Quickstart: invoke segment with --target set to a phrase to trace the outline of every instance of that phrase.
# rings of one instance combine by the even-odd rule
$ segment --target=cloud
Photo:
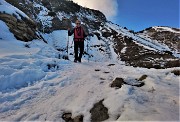
[[[118,5],[117,0],[73,0],[74,2],[79,4],[79,5],[93,9],[99,10],[105,14],[107,18],[112,18],[116,16],[118,11]]]

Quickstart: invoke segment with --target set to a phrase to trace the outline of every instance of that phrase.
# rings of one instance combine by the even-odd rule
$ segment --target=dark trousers
[[[74,48],[75,56],[75,60],[81,59],[84,51],[84,41],[74,41]],[[80,49],[79,57],[78,55],[78,49]]]

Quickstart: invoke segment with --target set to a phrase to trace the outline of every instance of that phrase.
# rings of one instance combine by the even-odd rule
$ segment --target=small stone
[[[72,120],[71,116],[72,118],[72,113],[65,113],[62,115],[62,119],[63,119],[67,122],[73,121]]]
[[[66,122],[83,122],[83,118],[84,116],[83,115],[79,115],[73,118],[72,117],[72,113],[68,112],[67,112],[62,115],[62,119]]]
[[[146,79],[148,76],[146,75],[142,75],[138,80],[138,81],[142,81]]]
[[[82,115],[78,115],[80,116],[76,116],[73,120],[73,122],[83,122],[83,117],[85,116]]]
[[[111,87],[121,88],[124,83],[124,79],[122,78],[117,78],[112,82]]]

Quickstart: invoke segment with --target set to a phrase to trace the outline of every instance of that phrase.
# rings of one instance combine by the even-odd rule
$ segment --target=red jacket
[[[84,38],[88,35],[85,34],[84,30],[81,26],[79,27],[75,27],[72,31],[68,31],[68,36],[71,36],[74,32],[74,41],[84,41]]]

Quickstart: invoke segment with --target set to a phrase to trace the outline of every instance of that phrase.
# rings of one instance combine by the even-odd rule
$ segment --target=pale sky
[[[107,18],[111,18],[117,16],[118,12],[117,14],[118,10],[118,5],[117,0],[72,0],[76,3],[77,3],[82,6],[94,9],[99,10],[105,14]]]

